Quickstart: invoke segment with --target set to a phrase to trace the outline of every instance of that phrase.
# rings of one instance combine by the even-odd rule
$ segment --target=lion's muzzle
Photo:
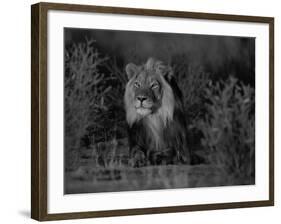
[[[139,115],[146,116],[146,115],[151,114],[152,110],[153,102],[149,99],[150,98],[144,95],[139,95],[135,97],[135,106],[136,110]]]

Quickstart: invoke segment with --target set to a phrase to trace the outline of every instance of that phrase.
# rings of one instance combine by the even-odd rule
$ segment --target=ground
[[[208,164],[190,165],[171,165],[149,166],[138,168],[134,168],[124,164],[126,158],[125,154],[120,153],[124,149],[114,150],[114,155],[111,154],[114,159],[110,158],[106,160],[102,159],[91,149],[83,149],[79,155],[78,164],[71,169],[66,170],[65,175],[65,194],[78,193],[109,192],[140,190],[167,189],[180,188],[208,187],[215,186],[223,186],[232,185],[249,184],[249,182],[235,177],[235,175],[229,175],[224,168]]]

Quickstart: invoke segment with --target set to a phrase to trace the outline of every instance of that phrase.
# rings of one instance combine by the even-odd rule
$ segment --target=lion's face
[[[163,66],[162,62],[149,59],[145,65],[138,66],[131,63],[126,66],[126,72],[128,76],[129,80],[126,86],[125,96],[124,98],[126,107],[127,119],[128,123],[130,124],[137,120],[147,116],[162,113],[161,115],[164,119],[166,118],[162,116],[172,116],[174,103],[173,94],[170,86],[165,80],[165,76],[170,74],[167,69],[167,66]]]
[[[131,81],[133,97],[133,103],[135,107],[137,113],[142,116],[145,116],[155,112],[161,106],[162,90],[162,84],[159,75],[151,71],[147,71],[143,70],[136,74],[135,76]]]

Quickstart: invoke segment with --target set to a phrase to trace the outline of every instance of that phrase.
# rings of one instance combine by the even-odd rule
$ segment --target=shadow
[[[29,210],[22,210],[17,212],[22,216],[26,218],[30,218],[31,216],[31,214]]]

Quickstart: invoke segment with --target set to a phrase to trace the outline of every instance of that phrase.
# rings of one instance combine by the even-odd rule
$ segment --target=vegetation
[[[228,174],[232,174],[236,176],[241,183],[241,179],[250,181],[254,179],[255,171],[255,137],[254,94],[254,90],[250,87],[238,82],[237,78],[231,77],[228,80],[214,83],[210,82],[208,86],[205,90],[205,96],[208,101],[205,104],[207,111],[203,119],[198,120],[198,126],[202,133],[203,133],[202,144],[205,150],[205,155],[209,163],[221,166],[226,170]]]
[[[86,41],[68,46],[65,52],[65,91],[64,95],[65,121],[65,163],[66,179],[73,184],[66,186],[70,193],[81,192],[115,191],[107,184],[107,180],[115,180],[118,188],[126,190],[137,189],[171,188],[184,187],[209,186],[244,184],[253,184],[255,180],[255,124],[254,115],[255,111],[254,94],[254,88],[239,82],[237,78],[229,76],[225,79],[219,81],[212,78],[212,74],[208,74],[201,66],[189,63],[187,55],[173,55],[171,62],[178,82],[182,90],[190,139],[189,144],[197,159],[204,163],[191,166],[148,167],[137,169],[131,168],[129,163],[125,116],[125,111],[123,105],[123,95],[127,78],[123,69],[125,65],[121,65],[112,57],[105,57],[98,52],[94,41],[86,39]],[[92,183],[93,179],[99,183],[95,189]],[[81,181],[86,185],[81,189]]]

